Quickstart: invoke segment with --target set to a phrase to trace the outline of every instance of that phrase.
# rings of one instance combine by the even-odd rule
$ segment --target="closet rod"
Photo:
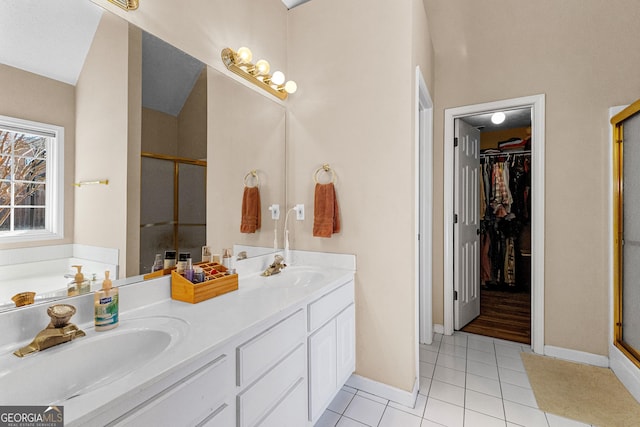
[[[480,153],[480,158],[487,157],[495,157],[511,155],[531,155],[531,151],[529,150],[513,150],[515,151],[510,151],[495,153]]]

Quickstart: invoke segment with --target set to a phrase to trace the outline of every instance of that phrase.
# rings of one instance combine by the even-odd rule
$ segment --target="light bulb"
[[[491,117],[491,119],[492,123],[496,124],[500,124],[504,122],[506,118],[506,117],[505,113],[501,112],[495,112]]]
[[[256,73],[259,75],[264,75],[268,74],[270,70],[270,66],[268,62],[265,60],[259,60],[255,65]]]
[[[285,75],[280,71],[275,71],[277,72],[274,72],[271,78],[271,82],[276,85],[280,85],[284,83],[285,79]]]
[[[287,82],[286,83],[284,88],[287,93],[292,94],[296,92],[297,90],[297,85],[295,81],[291,80]]]
[[[237,52],[238,60],[239,58],[239,63],[250,63],[252,59],[252,53],[250,49],[246,47],[240,47]]]

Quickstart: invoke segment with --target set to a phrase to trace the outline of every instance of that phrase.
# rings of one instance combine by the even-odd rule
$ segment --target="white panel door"
[[[355,370],[355,307],[352,303],[350,306],[337,316],[336,320],[337,342],[337,387],[342,387],[347,380]]]
[[[457,221],[454,226],[454,321],[454,328],[458,331],[480,314],[480,283],[479,204],[479,167],[480,131],[459,119],[455,119],[455,136],[458,142],[455,158],[454,211],[457,216]]]
[[[310,337],[308,345],[309,357],[309,403],[311,420],[314,422],[318,419],[333,396],[337,386],[336,329],[336,321],[334,319],[321,328]]]

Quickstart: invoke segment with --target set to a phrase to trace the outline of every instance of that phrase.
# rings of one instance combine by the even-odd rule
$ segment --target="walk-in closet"
[[[503,122],[497,124],[493,113],[471,116],[460,119],[480,132],[479,162],[477,188],[469,188],[465,191],[477,191],[478,221],[477,229],[479,253],[476,260],[480,268],[471,270],[477,275],[479,269],[480,296],[480,314],[460,329],[466,332],[531,344],[531,185],[531,147],[533,143],[531,135],[531,111],[527,109],[507,111]]]

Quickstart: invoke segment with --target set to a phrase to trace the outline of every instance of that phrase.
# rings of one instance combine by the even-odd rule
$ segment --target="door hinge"
[[[458,222],[458,215],[456,214],[454,214],[454,216],[453,220],[454,224],[457,224]]]
[[[454,297],[454,301],[457,301],[458,299],[458,292],[454,290],[454,295],[453,293]]]
[[[421,236],[420,236],[419,232],[417,236],[418,237],[418,241],[420,241]]]
[[[459,142],[458,141],[458,137],[454,137],[454,147],[458,147]]]

